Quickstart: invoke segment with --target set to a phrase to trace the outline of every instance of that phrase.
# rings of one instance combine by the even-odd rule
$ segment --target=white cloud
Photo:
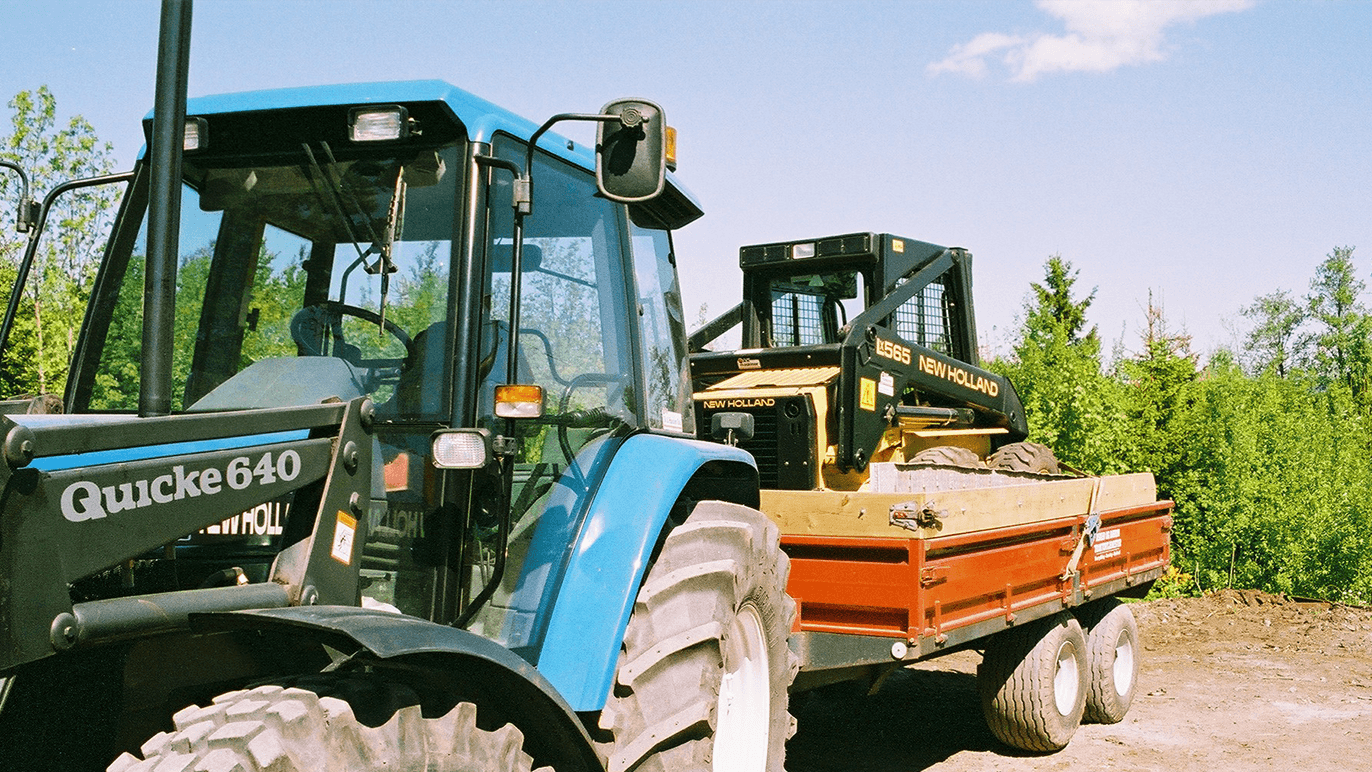
[[[926,67],[929,74],[949,72],[979,78],[986,74],[988,62],[998,60],[1004,64],[1015,81],[1029,82],[1042,75],[1058,72],[1107,72],[1123,66],[1162,61],[1167,55],[1165,32],[1168,27],[1217,14],[1247,10],[1254,0],[1036,0],[1037,7],[1062,21],[1066,29],[1065,34],[1039,33],[1025,36],[990,32],[980,34],[967,43],[954,46],[947,57]]]

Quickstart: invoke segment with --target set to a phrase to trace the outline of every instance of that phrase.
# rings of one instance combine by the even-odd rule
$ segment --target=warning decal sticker
[[[356,519],[342,511],[338,511],[336,525],[332,542],[331,557],[345,565],[350,565],[351,563],[357,523]]]

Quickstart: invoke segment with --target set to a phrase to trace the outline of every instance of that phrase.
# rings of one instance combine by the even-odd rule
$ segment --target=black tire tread
[[[987,726],[997,738],[1011,747],[1033,752],[1052,752],[1065,747],[1079,724],[1085,707],[1085,683],[1079,691],[1077,704],[1071,717],[1058,716],[1052,693],[1053,677],[1059,644],[1067,637],[1075,638],[1081,672],[1085,673],[1085,639],[1078,622],[1069,614],[1062,612],[1050,618],[1002,632],[989,641],[983,661],[978,669],[977,682]]]
[[[928,463],[967,468],[984,468],[988,465],[973,450],[958,446],[935,446],[919,451],[910,459],[910,463]]]
[[[1084,720],[1095,723],[1111,724],[1121,722],[1130,708],[1138,680],[1140,645],[1137,625],[1131,610],[1116,598],[1107,598],[1082,606],[1077,615],[1087,634],[1088,687]],[[1128,693],[1120,696],[1114,683],[1114,666],[1117,642],[1121,633],[1131,637],[1134,653],[1133,672]]]
[[[987,465],[993,469],[1048,474],[1060,474],[1060,466],[1052,450],[1043,444],[1024,441],[1005,445],[993,452],[987,459]]]
[[[402,708],[380,727],[361,725],[346,701],[333,697],[321,697],[308,690],[271,685],[222,694],[206,707],[190,706],[173,715],[174,731],[159,733],[141,745],[142,759],[126,752],[109,765],[108,772],[192,772],[318,772],[411,769],[433,772],[475,772],[490,769],[530,772],[532,760],[523,750],[523,734],[511,724],[490,732],[476,728],[476,706],[461,702],[444,716],[425,720],[418,705]]]
[[[784,592],[790,561],[779,549],[779,529],[757,510],[723,502],[700,501],[686,520],[669,533],[639,592],[624,639],[612,694],[601,714],[599,726],[614,737],[602,745],[611,772],[693,772],[711,769],[714,725],[722,666],[722,636],[741,603],[751,600],[763,618],[772,668],[773,712],[770,734],[769,772],[781,772],[785,741],[794,731],[794,721],[786,711],[785,692],[798,669],[798,662],[786,644],[796,605]]]

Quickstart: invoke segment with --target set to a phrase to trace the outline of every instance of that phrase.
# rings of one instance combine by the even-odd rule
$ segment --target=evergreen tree
[[[1365,288],[1364,282],[1357,278],[1352,259],[1354,247],[1337,247],[1321,262],[1311,283],[1311,293],[1307,298],[1309,314],[1317,328],[1309,337],[1311,363],[1316,373],[1327,382],[1340,382],[1349,388],[1356,397],[1367,391],[1372,368],[1369,358],[1372,354],[1369,338],[1372,334],[1372,323],[1360,298]]]
[[[993,361],[990,367],[1010,377],[1023,402],[1032,440],[1047,444],[1063,462],[1094,472],[1114,471],[1121,466],[1118,443],[1123,421],[1119,386],[1104,375],[1101,366],[1101,344],[1094,325],[1086,334],[1086,312],[1095,296],[1095,290],[1081,300],[1073,292],[1077,271],[1057,254],[1045,261],[1045,282],[1031,284],[1032,295],[1026,302],[1023,325],[1013,350],[1012,362]]]

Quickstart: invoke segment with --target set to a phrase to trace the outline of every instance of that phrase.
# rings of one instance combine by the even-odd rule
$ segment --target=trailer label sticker
[[[1119,528],[1098,531],[1093,548],[1094,559],[1102,559],[1117,556],[1120,552],[1123,544]]]
[[[282,480],[290,482],[300,474],[302,467],[301,458],[295,450],[285,450],[274,458],[271,452],[264,453],[254,464],[250,456],[242,456],[232,459],[222,471],[215,467],[187,471],[184,465],[173,466],[168,474],[102,487],[89,480],[79,480],[67,485],[60,497],[60,505],[63,516],[72,523],[104,518],[111,514],[189,498],[218,495],[226,485],[233,490],[244,490],[255,484],[266,485]]]
[[[876,381],[866,378],[860,378],[860,407],[865,410],[874,412],[876,408]]]
[[[983,393],[991,397],[999,396],[999,384],[995,381],[969,372],[962,368],[939,359],[921,354],[918,358],[918,368],[926,374],[946,380],[965,388]]]
[[[351,564],[357,522],[354,518],[342,511],[338,511],[331,551],[331,557],[344,565]]]

